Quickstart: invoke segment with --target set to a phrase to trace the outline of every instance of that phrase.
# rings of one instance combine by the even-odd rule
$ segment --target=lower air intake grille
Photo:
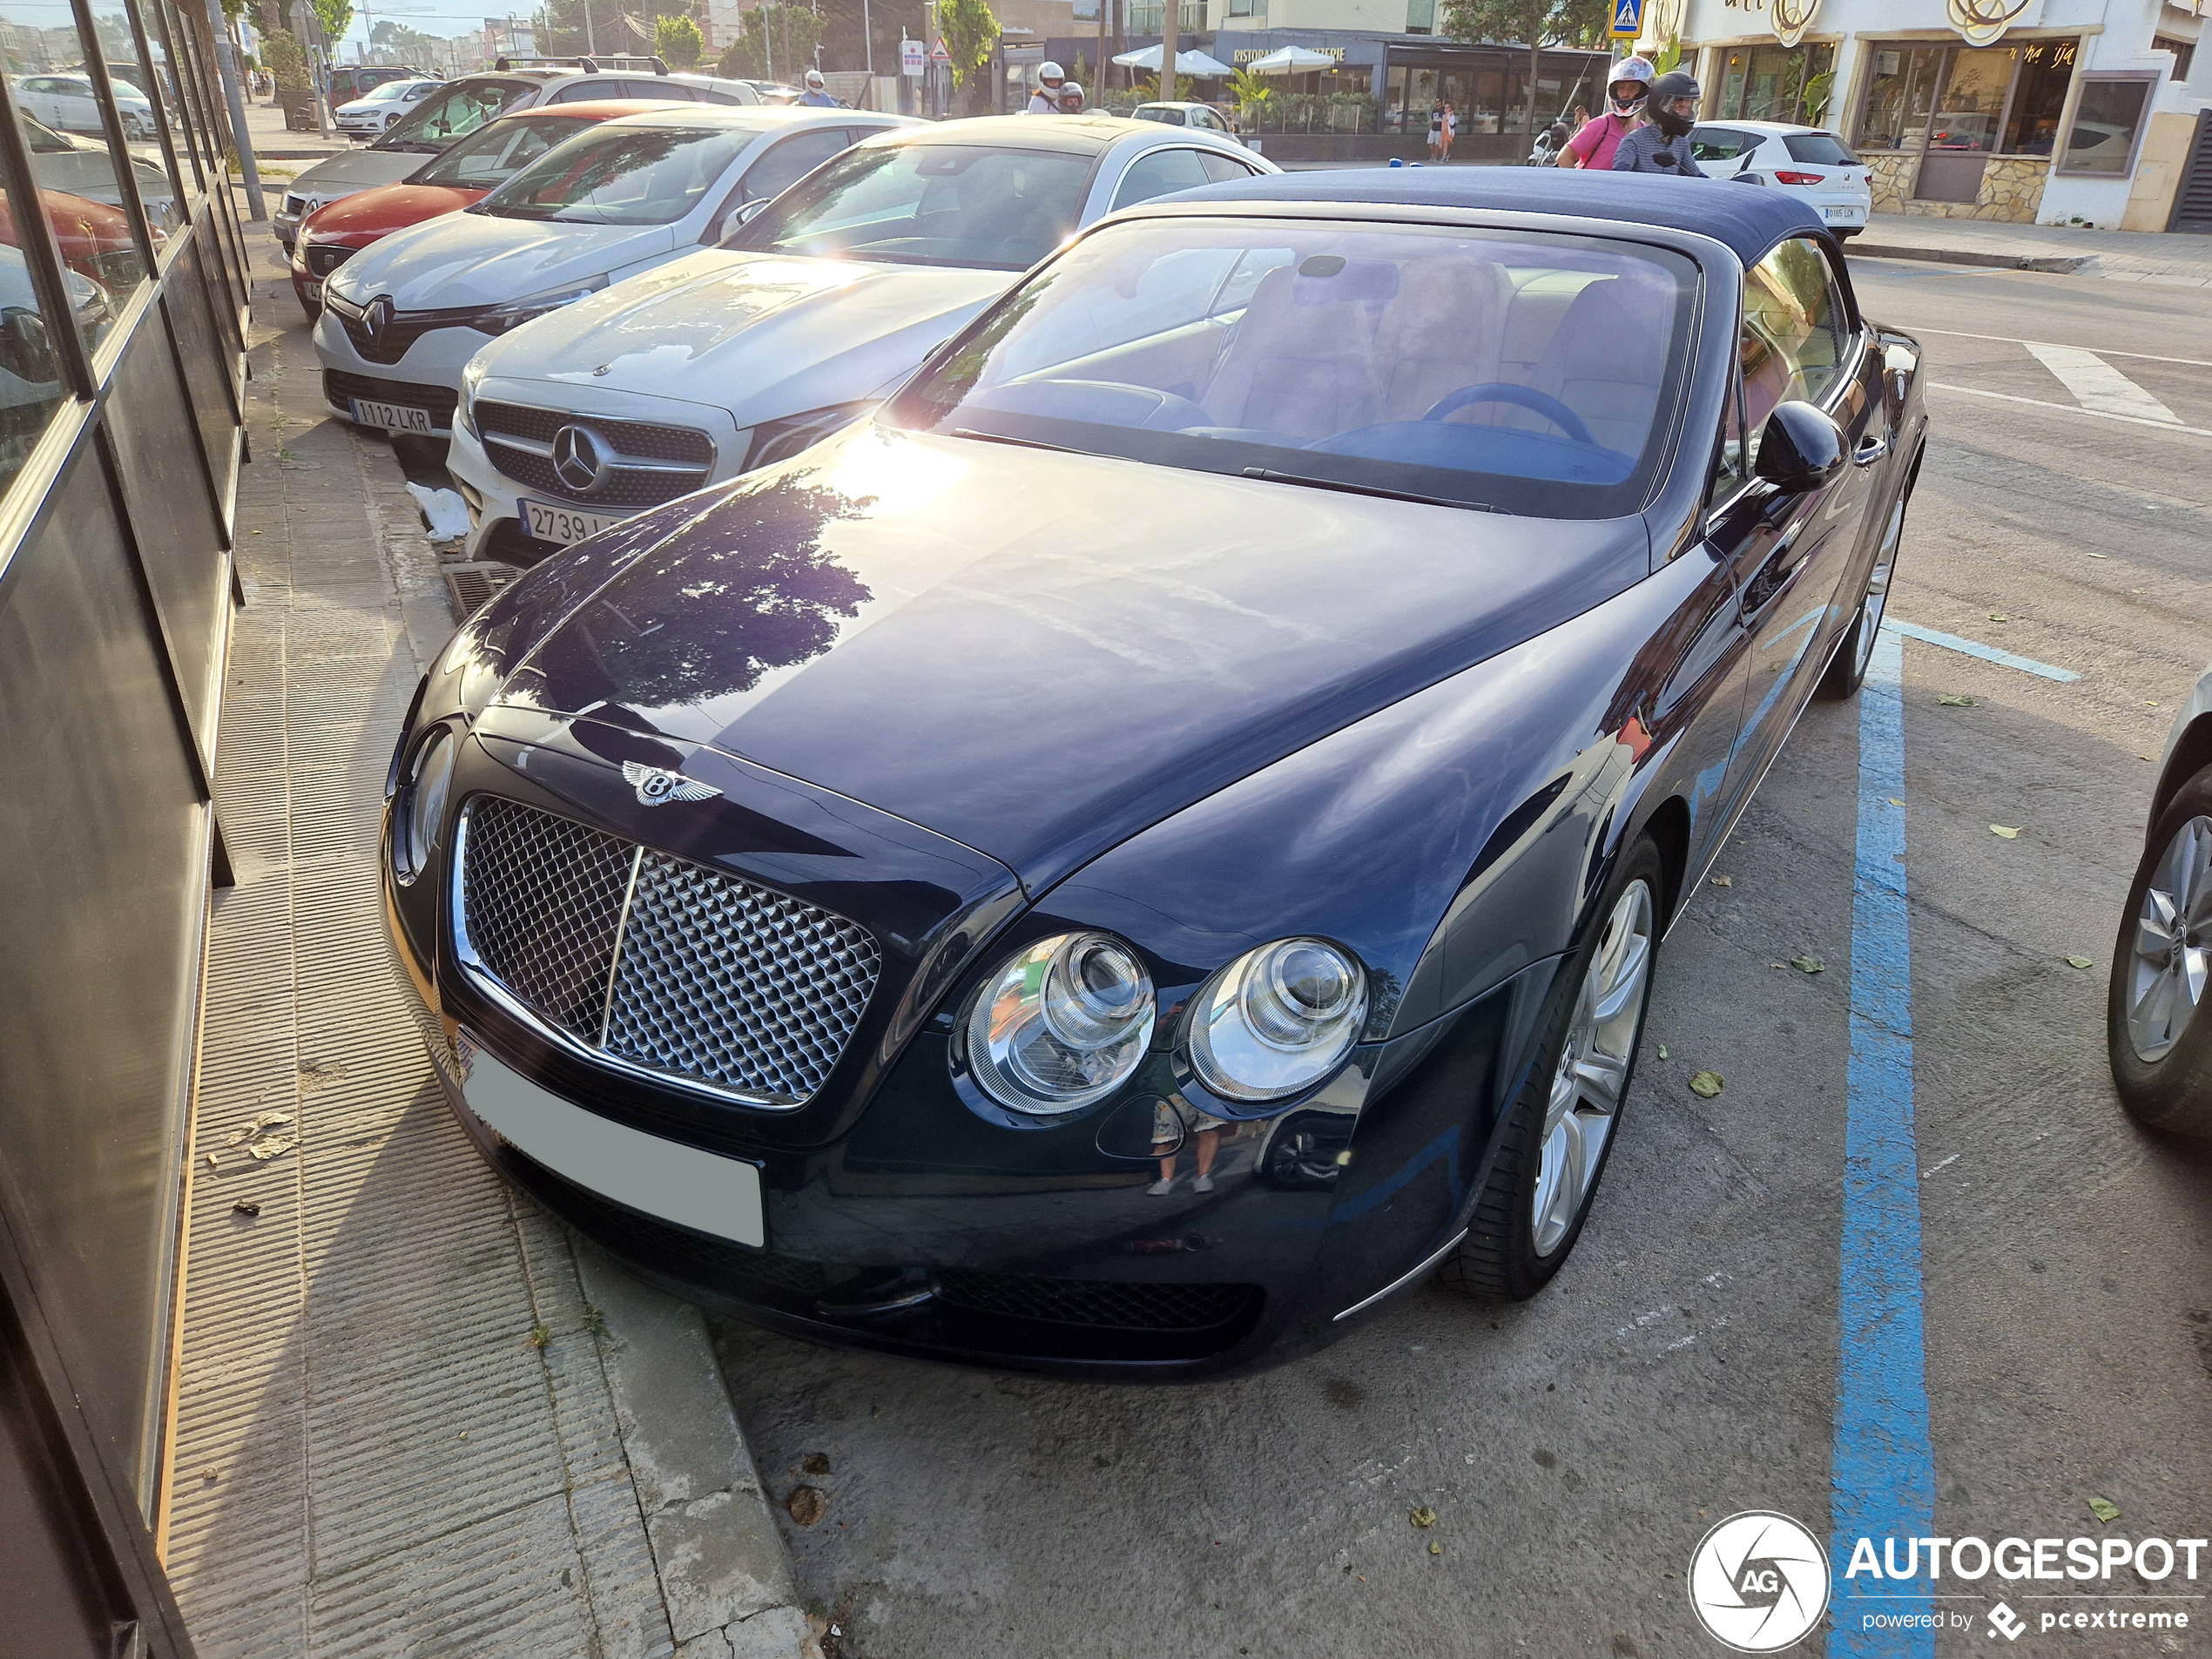
[[[1196,1285],[1070,1280],[946,1270],[938,1275],[937,1290],[941,1300],[976,1311],[1054,1323],[1135,1330],[1197,1330],[1227,1324],[1247,1312],[1262,1293],[1258,1286],[1212,1284]]]
[[[468,806],[461,880],[462,954],[541,1021],[587,1047],[651,1071],[693,1081],[755,1103],[789,1106],[805,1102],[826,1081],[864,1012],[881,965],[877,948],[864,930],[833,914],[745,881],[512,801],[481,796]]]

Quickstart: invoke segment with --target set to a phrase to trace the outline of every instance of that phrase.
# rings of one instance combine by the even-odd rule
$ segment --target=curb
[[[2057,256],[2034,256],[1993,253],[1961,249],[1870,244],[1855,238],[1845,246],[1848,257],[1898,260],[2061,274],[2096,274],[2097,255]]]

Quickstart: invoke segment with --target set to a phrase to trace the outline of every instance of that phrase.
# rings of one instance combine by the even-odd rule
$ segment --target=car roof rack
[[[496,60],[495,70],[502,73],[526,68],[575,68],[588,73],[610,68],[617,71],[649,69],[658,76],[668,76],[671,71],[660,56],[603,54],[567,57],[501,57]]]

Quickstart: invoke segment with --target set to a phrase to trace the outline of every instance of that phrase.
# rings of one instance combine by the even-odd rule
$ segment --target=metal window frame
[[[2053,176],[2104,180],[2123,180],[2133,178],[2150,124],[2157,87],[2167,78],[2163,70],[2089,71],[2077,68],[2063,125],[2051,159]],[[2092,84],[2141,84],[2145,89],[2142,105],[2136,117],[2125,165],[2119,172],[2069,167],[2063,164],[2080,119],[2081,102]]]

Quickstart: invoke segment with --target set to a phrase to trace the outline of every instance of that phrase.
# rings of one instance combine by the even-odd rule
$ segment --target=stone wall
[[[1873,211],[1919,216],[1950,217],[2018,223],[2036,223],[2050,163],[2047,157],[1995,157],[1986,162],[1976,199],[1973,204],[1918,200],[1913,196],[1920,158],[1912,153],[1870,153],[1864,158],[1869,165]]]

